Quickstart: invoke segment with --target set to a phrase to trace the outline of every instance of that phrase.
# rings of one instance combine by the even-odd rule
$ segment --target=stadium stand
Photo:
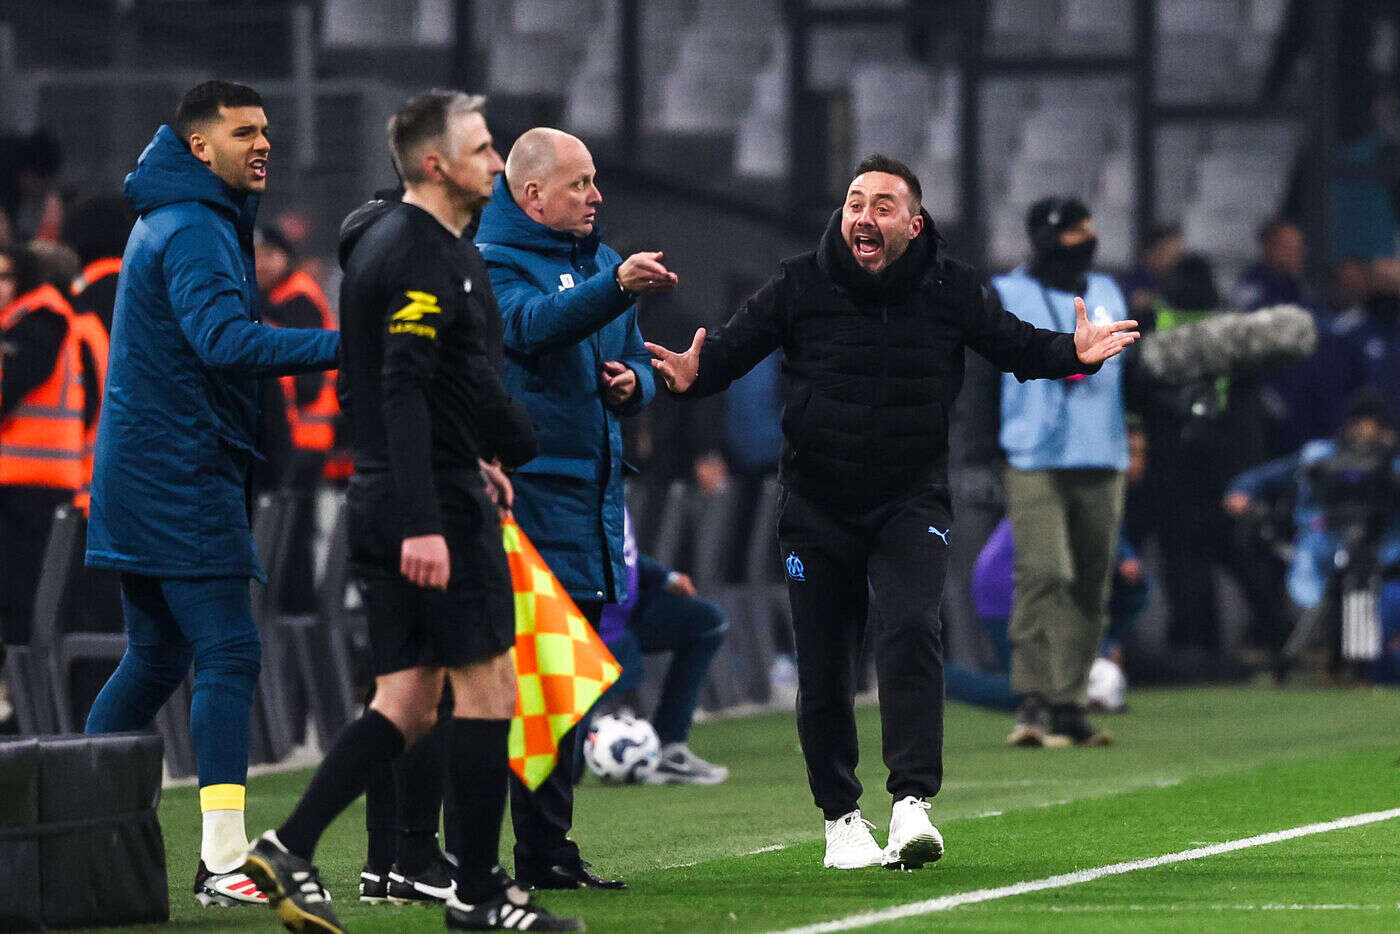
[[[1026,258],[1026,206],[1049,191],[1080,197],[1093,208],[1101,265],[1120,273],[1132,267],[1139,228],[1134,0],[988,0],[990,14],[977,56],[960,55],[957,40],[918,43],[902,0],[810,2],[806,70],[828,177],[810,185],[818,222],[832,209],[831,185],[857,157],[875,149],[909,160],[922,179],[926,206],[959,253],[1003,269]],[[557,123],[590,138],[607,178],[609,223],[637,237],[659,230],[688,249],[687,294],[721,319],[727,311],[722,285],[741,265],[769,267],[726,248],[737,230],[781,256],[809,246],[813,218],[791,209],[785,189],[793,155],[791,8],[778,0],[646,0],[635,5],[640,19],[638,139],[625,151],[622,81],[624,0],[479,0],[472,5],[482,88],[493,96],[491,123],[502,145],[531,123]],[[1280,210],[1307,133],[1294,102],[1251,116],[1244,103],[1258,92],[1287,0],[1156,0],[1152,160],[1156,220],[1180,222],[1188,245],[1211,255],[1224,284],[1252,257],[1257,226]],[[309,26],[288,3],[260,6],[255,22],[290,48],[305,39],[302,61],[279,47],[258,60],[269,76],[260,84],[279,125],[279,184],[268,205],[293,205],[311,218],[312,247],[322,247],[346,210],[391,179],[382,156],[383,116],[407,89],[440,82],[452,66],[453,5],[449,0],[326,0]],[[65,177],[113,190],[175,94],[189,83],[227,19],[211,13],[206,24],[171,0],[138,5],[125,37],[158,67],[138,72],[95,37],[111,27],[113,13],[68,0],[5,11],[0,35],[0,69],[6,125],[52,127],[68,158]],[[332,493],[324,513],[316,612],[292,617],[279,612],[278,589],[311,585],[282,575],[286,508],[276,495],[257,504],[257,536],[273,578],[255,597],[267,672],[254,717],[255,762],[282,758],[303,739],[308,721],[322,743],[355,713],[357,652],[365,639],[347,587],[340,501]],[[649,552],[693,572],[698,585],[738,620],[703,697],[708,709],[766,701],[774,632],[787,624],[782,588],[765,572],[777,486],[769,483],[752,515],[679,484],[634,513]],[[77,726],[82,713],[59,699],[70,662],[87,653],[110,656],[112,636],[67,633],[58,623],[52,639],[12,650],[5,667],[27,731]],[[976,79],[981,149],[973,157],[981,224],[964,228],[964,90]],[[178,694],[159,722],[171,775],[189,774],[193,764]],[[741,579],[720,572],[719,556],[736,528],[753,525]],[[65,17],[72,27],[44,58],[19,40]],[[661,193],[691,207],[649,214]],[[238,70],[237,53],[224,51],[206,61]],[[312,653],[331,659],[325,666],[307,665]]]

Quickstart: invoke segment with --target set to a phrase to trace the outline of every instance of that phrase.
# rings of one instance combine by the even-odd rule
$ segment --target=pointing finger
[[[1076,314],[1076,318],[1081,321],[1087,320],[1087,308],[1085,303],[1082,298],[1076,297],[1074,300]]]

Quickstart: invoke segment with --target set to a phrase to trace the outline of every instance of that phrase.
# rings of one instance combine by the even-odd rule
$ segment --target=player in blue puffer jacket
[[[87,733],[145,730],[194,662],[191,726],[200,782],[205,831],[194,893],[204,905],[264,900],[240,869],[247,843],[243,822],[251,697],[260,668],[260,647],[251,612],[249,579],[266,579],[253,548],[247,493],[257,434],[259,378],[324,370],[335,365],[340,336],[333,331],[277,329],[259,323],[251,242],[259,196],[266,186],[269,145],[261,99],[251,87],[208,81],[185,94],[172,127],[162,125],[125,182],[125,195],[139,216],[127,244],[116,298],[105,400],[97,438],[86,564],[121,571],[122,602],[129,643],[124,658],[89,712]]]

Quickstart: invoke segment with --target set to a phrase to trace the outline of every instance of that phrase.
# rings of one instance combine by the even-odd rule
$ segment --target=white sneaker
[[[932,803],[913,796],[908,796],[894,803],[888,844],[883,853],[883,862],[886,868],[913,870],[940,859],[944,851],[943,837],[927,816]]]
[[[860,810],[856,809],[835,820],[828,820],[825,824],[826,850],[823,864],[825,868],[852,869],[871,867],[881,864],[883,853],[871,834],[874,825],[862,818]]]
[[[650,768],[641,773],[642,782],[649,784],[679,784],[712,785],[724,782],[730,773],[727,767],[707,762],[692,752],[685,743],[671,743],[662,748],[659,758]]]

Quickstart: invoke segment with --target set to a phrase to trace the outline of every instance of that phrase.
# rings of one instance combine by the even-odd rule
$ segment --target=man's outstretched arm
[[[163,270],[180,328],[202,363],[212,368],[241,370],[249,373],[282,376],[334,368],[341,338],[337,331],[276,328],[249,320],[240,288],[213,238],[199,228],[187,227],[174,234],[165,251]]]
[[[681,353],[675,353],[658,344],[647,342],[645,346],[652,356],[652,366],[671,392],[694,398],[721,392],[785,342],[787,335],[787,312],[783,298],[786,272],[782,268],[774,277],[747,300],[727,323],[710,335],[705,328],[698,329],[690,347]]]
[[[965,334],[967,344],[1003,371],[1011,373],[1021,380],[1045,378],[1058,379],[1076,374],[1097,372],[1102,363],[1118,354],[1139,337],[1136,321],[1127,320],[1098,325],[1088,321],[1086,307],[1081,297],[1075,299],[1076,325],[1073,335],[1037,328],[1021,320],[1004,308],[996,290],[984,284],[979,287],[978,297],[971,309]]]

